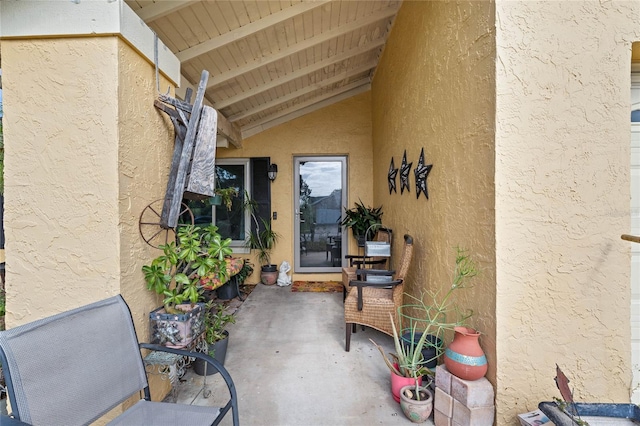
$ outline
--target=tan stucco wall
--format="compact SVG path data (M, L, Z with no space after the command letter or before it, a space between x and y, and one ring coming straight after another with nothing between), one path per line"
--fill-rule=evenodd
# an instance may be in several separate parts
M158 97L153 65L149 64L124 42L120 41L118 45L118 97L119 101L118 120L119 133L117 158L119 166L118 173L118 193L120 250L121 288L122 294L131 306L135 306L134 320L140 327L138 332L141 339L148 337L147 324L148 312L160 304L162 300L147 290L141 270L142 266L149 263L151 259L160 255L161 251L146 244L140 235L138 223L140 215L144 208L153 201L164 198L174 144L174 129L166 115L153 107L153 101ZM162 78L161 85L166 92L168 82Z
M3 40L2 48L5 160L5 217L7 277L7 326L11 327L107 297L119 292L120 280L118 229L118 151L117 44L117 38L98 38L94 39Z
M124 41L118 38L118 127L119 131L118 146L118 195L119 225L115 232L119 233L120 291L131 309L139 341L149 341L148 313L161 304L161 298L147 290L141 268L162 252L146 244L141 237L138 226L140 214L146 206L155 200L164 198L174 147L174 129L166 115L152 106L158 95L155 78L155 69ZM170 389L169 382L156 375L149 375L150 387L153 400L162 400ZM160 76L160 86L165 94L170 83ZM132 397L125 407L136 402L138 398Z
M468 323L483 333L480 340L488 358L489 368L487 376L494 384L498 368L496 348L496 320L494 214L494 114L495 106L494 83L494 37L493 2L427 2L405 1L397 17L373 82L374 196L376 203L384 206L386 223L394 229L397 242L404 233L413 235L415 247L414 258L404 291L417 295L424 291L445 291L451 286L456 246L465 247L481 269L480 275L471 282L472 287L457 292L459 306L475 311ZM392 156L396 167L400 167L405 149L408 161L413 163L410 173L410 190L401 195L399 179L397 183L398 192L389 195L387 173ZM416 199L414 170L424 147L425 163L434 165L427 179L429 200L422 195Z
M515 413L535 408L537 402L559 396L553 380L556 362L570 378L576 400L628 402L631 377L630 354L630 243L620 240L621 233L628 232L630 222L629 163L629 120L631 43L640 37L639 21L640 5L636 2L522 2L498 1L496 8L497 35L496 86L496 245L498 344L498 371L499 419L512 418Z
M159 304L159 299L145 288L141 267L160 252L145 244L138 233L138 217L145 205L164 196L173 145L173 129L152 104L157 96L154 67L119 37L100 37L18 41L6 40L2 42L6 176L5 187L5 227L7 246L7 326L11 327L120 293L130 306L140 341L148 340L147 313ZM151 385L161 394L166 393L166 381L160 387ZM162 78L162 85L166 88L169 82Z
M278 213L278 219L271 222L274 229L281 237L272 254L272 262L278 265L285 259L293 266L294 252L293 197L294 183L293 176L294 156L317 155L348 155L348 185L350 206L360 198L367 205L372 204L372 178L371 174L372 162L371 137L371 99L369 91L291 121L286 124L270 129L243 141L243 149L222 148L217 151L218 158L270 157L272 163L278 164L278 176L271 186L272 210ZM341 280L341 274L294 274L291 278L304 280L325 279ZM246 281L250 283L259 282L259 267L255 267L254 274ZM258 265L254 255L253 264Z

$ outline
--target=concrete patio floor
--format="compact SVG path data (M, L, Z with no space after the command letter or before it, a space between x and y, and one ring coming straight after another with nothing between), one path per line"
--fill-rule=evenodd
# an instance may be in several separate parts
M240 419L241 425L407 425L411 424L391 396L389 372L380 354L368 339L371 338L393 353L393 339L382 333L369 329L357 331L352 337L350 353L344 350L344 326L341 293L293 293L290 287L266 286L259 284L237 310L237 322L229 326L230 339L225 364L235 383L238 395ZM204 399L202 389L203 377L195 375L190 368L178 387L178 402L200 405L221 405L220 394L229 395L218 375L208 376L206 389L212 391L212 395ZM229 413L221 424L232 425ZM434 425L429 421L424 425Z

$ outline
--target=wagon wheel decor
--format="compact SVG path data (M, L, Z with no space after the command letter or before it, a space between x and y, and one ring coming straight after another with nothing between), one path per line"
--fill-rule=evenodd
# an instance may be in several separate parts
M175 240L176 232L176 228L167 227L162 225L161 221L162 211L164 200L160 199L151 203L143 209L139 219L139 231L141 236L146 243L155 248ZM194 225L194 216L192 212L185 203L181 203L181 208L179 212L179 222L176 227Z
M192 91L188 88L184 101L165 95L160 95L154 103L155 107L169 116L175 131L175 141L166 191L164 199L157 200L147 206L140 215L139 226L140 234L146 243L157 248L162 245L175 240L176 231L179 226L194 225L194 216L188 206L181 200L185 198L198 200L215 196L215 164L217 121L217 111L211 107L203 105L204 96L209 76L208 71L203 70L194 103L190 104Z

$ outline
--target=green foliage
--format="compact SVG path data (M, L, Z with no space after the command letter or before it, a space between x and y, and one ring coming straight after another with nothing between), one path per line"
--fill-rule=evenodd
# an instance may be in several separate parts
M263 265L269 265L271 252L279 238L279 234L272 230L270 222L261 217L262 227L259 231L249 233L249 243L251 248L258 250L258 261Z
M0 316L4 317L6 313L6 294L4 290L5 289L0 289Z
M370 233L375 231L382 223L382 206L374 208L365 206L360 199L360 201L355 203L355 207L350 209L345 209L345 216L340 220L339 224L352 229L353 235L356 237L363 237L367 231Z
M207 304L204 319L205 335L205 339L208 344L212 344L217 341L222 340L225 336L223 332L227 324L234 323L236 319L234 314L227 314L223 304L214 304L210 302Z
M254 270L253 265L249 260L245 259L243 266L239 272L235 276L238 283L238 284L242 284L253 272Z
M457 326L463 325L473 314L473 310L461 310L452 299L455 291L466 288L468 279L475 277L478 273L477 267L465 250L457 247L456 252L456 263L453 274L452 284L444 295L440 298L440 292L433 292L424 294L419 298L411 295L405 294L414 303L402 305L398 309L398 317L411 333L411 338L409 344L402 344L393 316L390 315L396 353L391 355L397 362L399 368L396 369L381 347L371 340L381 353L385 362L392 372L401 376L415 378L417 387L417 378L426 374L431 374L431 371L425 368L425 364L432 360L422 358L422 349L429 334L441 339L443 339L445 330L453 330ZM436 360L443 352L444 348L435 344L436 354ZM421 337L418 342L414 344L417 333L421 333Z
M222 201L228 211L232 211L233 199L234 197L238 196L238 190L234 187L229 187L225 188L216 188L214 192L222 198Z
M247 237L247 245L252 249L258 250L258 261L263 265L267 265L271 264L270 259L271 252L280 237L281 236L272 229L270 221L261 218L262 227L255 214L257 210L257 202L249 197L245 191L245 201L244 208L248 210L255 225L255 230L250 231Z
M0 117L0 195L4 195L4 150L3 131L3 127L2 120ZM0 101L0 113L2 110L2 104Z
M222 239L215 225L210 225L205 228L189 225L191 226L179 227L177 238L178 244L174 242L159 247L164 251L162 255L154 259L150 264L142 267L148 290L153 291L160 295L164 296L163 304L167 313L177 313L176 305L187 302L196 303L202 291L199 279L209 274L216 274L222 278L226 278L227 273L225 260L232 252L230 247L231 239Z

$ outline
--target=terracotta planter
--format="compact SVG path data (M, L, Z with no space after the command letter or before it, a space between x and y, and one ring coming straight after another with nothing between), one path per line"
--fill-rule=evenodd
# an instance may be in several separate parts
M396 402L400 402L400 389L405 386L409 385L413 385L415 388L415 379L411 378L403 377L391 372L391 389L393 398ZM422 383L422 377L418 377L418 384L421 385ZM398 364L394 364L395 367L398 368Z
M480 333L474 329L466 327L455 327L455 332L454 339L445 351L444 358L444 363L450 373L464 380L476 380L482 378L486 374L488 366L485 355L479 344L479 339Z
M415 423L423 423L430 417L433 407L433 395L430 390L424 387L419 387L418 389L421 394L424 394L424 398L419 401L408 396L406 391L411 391L414 395L416 390L415 385L408 385L400 389L400 403L402 410L408 419Z
M265 265L261 267L261 272L260 276L261 278L261 282L266 285L273 285L277 282L278 274L277 265Z

